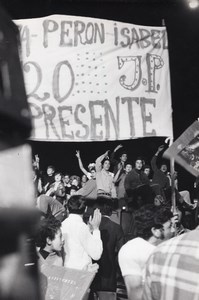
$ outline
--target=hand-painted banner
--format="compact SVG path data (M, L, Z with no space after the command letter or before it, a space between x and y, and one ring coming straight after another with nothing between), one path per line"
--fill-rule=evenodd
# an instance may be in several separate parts
M21 39L23 67L26 89L33 118L33 126L32 139L51 141L97 141L130 139L151 136L173 136L172 127L172 116L167 35L165 27L147 27L107 20L74 16L58 15L53 15L42 18L18 20L14 22L19 26Z

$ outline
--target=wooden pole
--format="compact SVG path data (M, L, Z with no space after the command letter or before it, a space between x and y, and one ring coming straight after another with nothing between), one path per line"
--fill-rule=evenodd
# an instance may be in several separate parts
M171 181L171 199L173 210L173 214L175 215L177 211L176 208L176 201L175 188L175 184L174 173L175 169L174 168L175 162L174 158L171 158L170 161L170 165Z

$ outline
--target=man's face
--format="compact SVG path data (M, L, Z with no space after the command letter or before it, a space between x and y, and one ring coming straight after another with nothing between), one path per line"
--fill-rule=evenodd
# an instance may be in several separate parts
M55 175L55 180L56 182L60 182L62 178L61 176L62 175L58 173L58 174Z
M82 182L85 183L87 182L87 176L86 175L82 175Z
M167 165L163 164L162 164L160 168L161 171L165 173L167 172Z
M71 185L78 186L78 180L75 178L74 178L71 183Z
M126 173L128 174L132 169L132 165L131 164L127 164L125 168Z
M52 176L54 173L54 169L50 167L49 168L48 166L47 171L48 176Z
M70 182L70 178L69 175L65 175L64 178L65 183L69 183Z
M110 161L109 160L105 160L103 165L103 169L106 171L108 171L110 168Z
M95 170L91 170L91 178L94 179L96 178L96 171Z
M127 154L125 153L123 153L120 158L120 159L122 162L126 162L127 160Z
M140 170L141 170L143 165L142 160L138 160L140 159L136 160L135 165L135 169Z
M147 178L150 174L150 168L146 168L145 167L144 172L147 176Z
M171 220L169 220L163 224L163 236L164 236L163 240L167 240L173 237L174 236L174 232L175 232L173 227L172 224Z
M50 242L52 242L51 246L53 251L61 251L62 248L64 243L64 239L63 238L61 229L59 229L55 235L55 238Z

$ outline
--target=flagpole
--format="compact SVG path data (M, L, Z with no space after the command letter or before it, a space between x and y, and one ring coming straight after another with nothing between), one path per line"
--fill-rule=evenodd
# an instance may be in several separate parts
M175 180L174 175L175 169L174 165L175 167L175 161L174 157L171 157L170 160L170 168L171 184L171 201L173 209L173 214L175 215L177 212L176 207L176 203L175 186ZM173 138L169 137L168 136L165 140L165 143L169 143L169 147L171 146L173 142Z
M174 158L170 158L170 165L171 181L171 199L173 210L173 214L175 215L177 211L176 210L176 202L175 187L175 182L174 175L175 167L174 169L175 162Z

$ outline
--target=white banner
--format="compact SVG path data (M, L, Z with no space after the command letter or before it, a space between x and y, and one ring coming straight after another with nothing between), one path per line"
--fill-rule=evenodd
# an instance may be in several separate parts
M42 18L18 20L14 22L19 26L21 38L23 67L26 89L33 118L33 126L32 139L50 141L97 141L131 139L150 136L173 136L172 127L172 115L167 35L165 27L149 27L99 19L74 16L58 15L53 15Z

